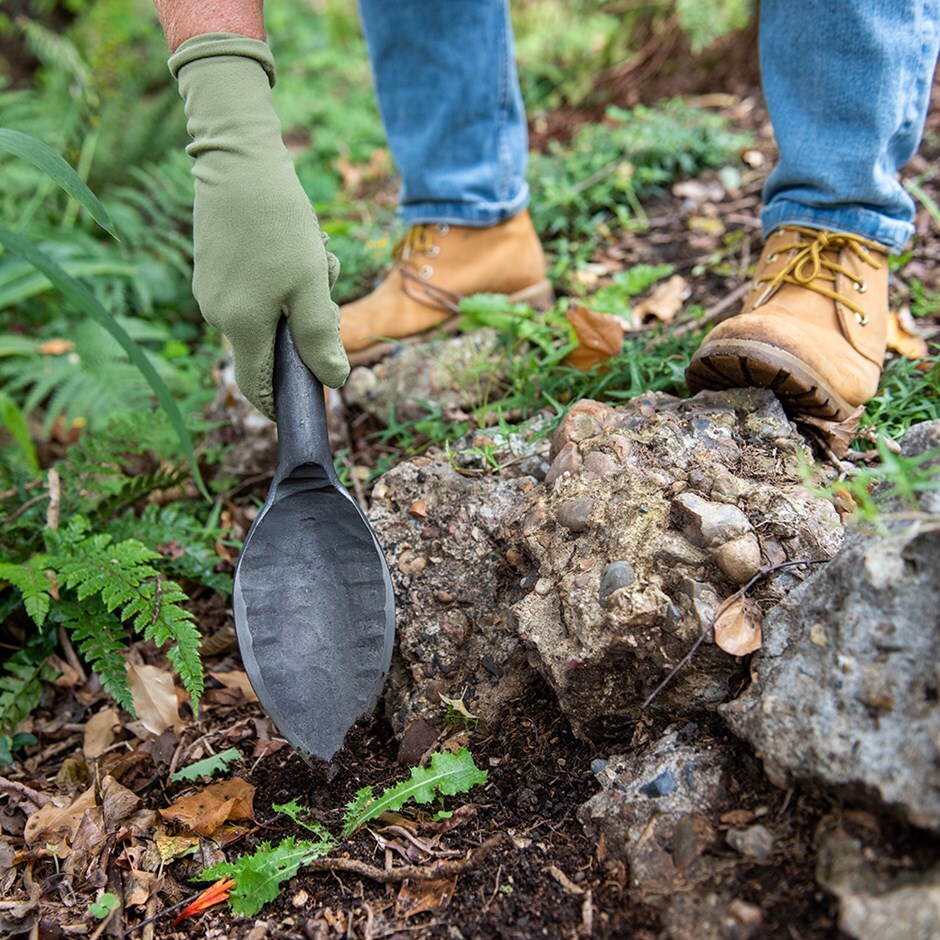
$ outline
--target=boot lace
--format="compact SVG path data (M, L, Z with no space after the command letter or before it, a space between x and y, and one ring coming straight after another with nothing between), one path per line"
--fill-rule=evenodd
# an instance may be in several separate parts
M438 256L440 249L435 240L435 236L446 236L450 229L446 223L420 224L412 226L393 248L393 255L398 271L402 274L404 292L412 298L427 305L440 308L452 313L459 313L459 303L463 299L460 294L429 283L428 279L433 275L433 268L427 264L419 265L417 256L422 254L430 260Z
M757 283L769 285L768 292L785 283L805 287L844 305L854 313L860 325L865 326L869 320L868 314L857 302L834 289L839 274L853 282L858 293L865 293L868 284L862 278L837 262L842 251L849 250L876 271L882 266L869 252L885 250L879 244L849 233L836 233L793 226L780 229L794 234L794 241L778 246L768 260L791 251L797 252L776 275L765 275L757 279Z

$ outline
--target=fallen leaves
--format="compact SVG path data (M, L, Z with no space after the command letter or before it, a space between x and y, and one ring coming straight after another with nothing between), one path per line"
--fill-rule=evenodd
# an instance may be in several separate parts
M930 355L926 339L919 333L913 317L910 312L909 308L905 307L898 311L891 311L888 318L887 329L887 349L909 359L926 358Z
M424 881L413 884L407 882L402 885L397 898L396 913L406 919L428 911L436 910L447 906L456 891L456 875L455 877Z
M716 645L725 652L737 656L747 655L759 649L762 643L762 615L759 607L745 597L739 597L725 608L717 617L714 624L714 637Z
M146 730L158 736L171 727L180 731L185 725L179 714L178 701L172 676L169 672L150 665L131 665L128 669L128 680L132 696L133 705L139 720Z
M253 800L256 788L238 776L228 780L210 785L193 794L180 798L169 807L159 810L162 817L186 830L208 837L213 836L228 820L253 819Z
M625 332L624 322L617 317L610 314L594 312L578 304L571 304L566 313L566 318L573 329L579 344L566 358L566 363L582 371L586 371L616 355L622 349Z
M83 755L87 761L93 761L102 756L114 742L121 726L121 722L118 710L114 707L109 707L93 715L85 724L83 740Z
M682 309L685 301L691 295L691 289L687 281L680 275L676 274L656 287L648 298L635 305L634 314L639 321L654 318L664 324L671 323Z
M227 689L234 690L241 692L245 702L258 702L258 697L250 683L248 676L244 670L233 670L226 672L214 672L210 673L211 677L217 681Z

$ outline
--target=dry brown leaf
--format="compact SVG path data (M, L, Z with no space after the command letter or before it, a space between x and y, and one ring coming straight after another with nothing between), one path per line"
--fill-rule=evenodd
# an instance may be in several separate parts
M131 665L128 669L128 679L135 711L141 724L152 734L160 735L169 727L179 730L186 725L179 714L178 705L173 679L169 673L151 665Z
M625 327L623 321L613 315L593 312L578 304L571 304L566 312L566 316L574 331L579 344L566 358L566 363L582 371L586 371L618 354L623 346Z
M156 874L138 869L133 869L125 876L124 897L126 906L140 907L146 904L154 890L157 880Z
M57 356L70 352L76 347L73 341L60 338L54 338L41 343L38 348L38 352L43 355Z
M643 320L654 318L663 323L671 323L682 309L684 301L690 296L691 290L685 279L680 275L674 275L665 282L658 285L647 299L635 305L634 313L637 318Z
M66 837L71 840L78 830L86 811L96 807L95 788L91 787L66 806L60 807L51 803L47 804L31 815L27 820L24 832L24 840L29 844L40 842L44 844Z
M101 757L115 741L117 731L120 727L121 723L118 711L115 707L109 707L95 714L87 720L84 730L83 753L86 761L91 761Z
M865 410L865 406L861 405L842 422L835 422L812 416L799 416L799 423L821 439L836 458L841 459L848 453L851 444L856 438L861 417Z
M412 884L407 882L403 884L399 892L396 905L396 914L406 919L421 913L438 909L446 906L454 895L456 884L456 877L443 879L422 881Z
M245 702L257 702L258 698L251 685L247 675L243 670L234 670L227 672L214 672L209 674L227 689L236 690L242 692Z
M917 327L908 307L904 307L899 311L890 311L887 327L887 348L891 351L910 359L926 358L930 355L926 340L917 331Z
M135 793L116 781L112 776L108 775L103 778L101 785L102 804L105 824L110 833L117 825L137 810L141 803L140 799Z
M182 798L160 812L163 817L186 829L209 837L228 820L253 818L253 798L256 789L240 777L235 777L228 780L212 784L193 794Z
M714 636L716 645L727 653L737 656L743 656L760 649L762 641L762 615L760 609L742 596L729 605L717 618L714 625Z

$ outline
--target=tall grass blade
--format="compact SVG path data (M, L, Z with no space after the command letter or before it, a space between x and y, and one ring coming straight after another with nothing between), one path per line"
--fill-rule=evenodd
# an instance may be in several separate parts
M0 128L0 150L17 156L29 162L45 173L54 182L73 198L79 202L104 229L116 239L118 239L117 231L106 209L71 166L49 146L35 137L9 128Z

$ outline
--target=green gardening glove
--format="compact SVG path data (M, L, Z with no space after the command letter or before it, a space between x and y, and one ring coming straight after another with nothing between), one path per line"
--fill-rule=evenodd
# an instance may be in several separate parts
M194 37L181 45L168 61L171 72L178 80L193 141L186 150L195 159L194 246L193 293L207 322L219 328L232 344L236 382L246 398L267 416L274 418L273 368L276 328L281 315L288 318L292 337L304 362L322 383L336 388L344 383L350 369L340 338L338 310L329 293L339 267L334 257L326 251L314 212L300 184L281 136L281 128L271 101L275 62L266 43L235 34L212 33Z

